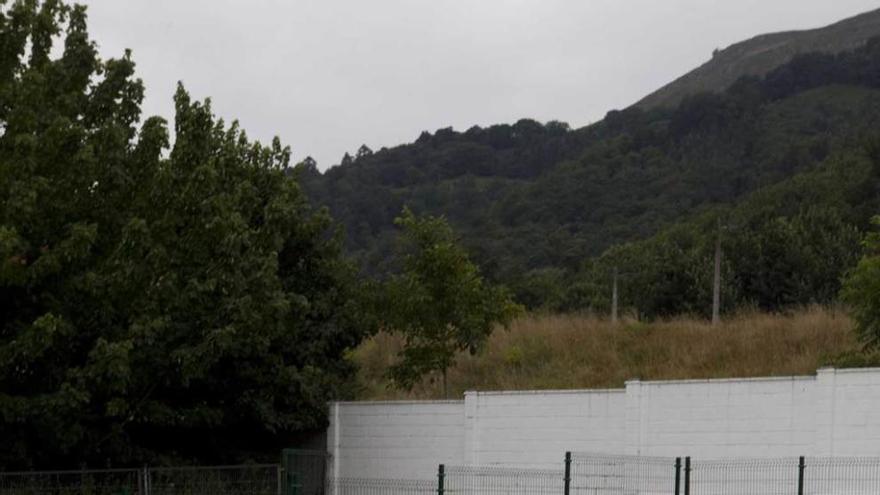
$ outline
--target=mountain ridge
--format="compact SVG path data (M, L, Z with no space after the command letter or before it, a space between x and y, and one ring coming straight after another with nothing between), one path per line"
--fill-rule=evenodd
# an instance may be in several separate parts
M877 178L866 157L866 144L880 139L880 36L848 52L801 54L760 77L744 77L720 92L703 92L685 98L674 108L629 108L610 112L600 122L574 130L560 122L540 123L529 119L459 132L449 128L423 133L415 142L371 152L368 148L321 174L313 163L297 165L295 175L313 203L326 207L346 231L346 248L366 274L381 277L394 272L394 219L405 205L418 214L445 215L488 278L507 284L527 307L569 310L597 310L606 305L608 273L617 266L628 266L636 283L622 289L622 304L638 302L638 313L656 316L702 311L714 228L725 212L735 211L751 229L737 252L750 254L729 262L725 301L776 310L800 304L832 301L859 245L858 236L868 229L871 212L880 211ZM827 173L810 175L818 166Z
M645 109L660 107L674 107L686 97L698 93L724 91L743 76L760 77L789 61L797 55L816 52L833 54L854 49L864 45L871 38L880 35L880 9L875 9L819 28L760 34L749 39L735 43L722 50L716 51L712 59L642 98L634 106Z

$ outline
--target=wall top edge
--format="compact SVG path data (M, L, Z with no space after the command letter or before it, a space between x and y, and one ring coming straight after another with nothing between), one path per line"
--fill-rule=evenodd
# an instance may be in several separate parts
M798 375L794 376L756 377L730 378L687 379L675 380L642 380L636 379L626 381L627 385L634 385L638 384L656 386L671 385L694 384L729 383L748 383L763 382L812 381L816 380L816 375Z
M378 400L376 401L336 401L328 402L330 406L336 405L375 406L402 405L463 405L465 400Z
M855 373L880 373L880 367L849 368L845 368L823 367L824 368L819 368L818 373L834 373L838 374Z
M817 380L817 375L795 375L793 376L722 378L667 380L646 380L634 379L626 381L626 385L644 385L657 386L691 384L736 383L785 382L808 382ZM595 394L626 394L626 388L612 388L608 389L559 389L537 390L483 391L465 391L464 396L504 396L527 395L572 395ZM335 401L328 404L367 406L407 405L463 405L465 400L381 400L379 401ZM869 373L880 373L880 367L860 368L842 368L824 367L817 370L819 374L829 373L842 374Z
M612 389L562 389L530 390L491 391L469 391L465 392L465 396L473 395L476 396L499 396L522 395L572 395L595 394L626 394L625 388L614 388Z

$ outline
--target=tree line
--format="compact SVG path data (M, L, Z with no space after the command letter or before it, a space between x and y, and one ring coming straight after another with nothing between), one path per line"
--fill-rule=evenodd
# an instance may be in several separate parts
M597 262L619 246L681 230L701 215L735 209L740 203L765 201L764 215L794 220L794 205L771 198L783 183L841 160L857 163L875 138L880 110L880 42L873 40L861 48L835 55L803 54L761 78L744 78L723 93L692 95L675 108L645 110L634 108L611 112L599 123L572 130L561 124L522 120L513 125L423 133L414 143L381 150L352 159L321 174L314 168L300 168L299 180L313 202L327 206L346 231L345 247L365 273L379 277L393 267L394 239L393 218L405 204L418 213L446 216L489 278L509 286L520 301L532 309L598 310L593 297L568 296L573 284L603 284L609 274L587 278L585 264ZM801 284L780 265L776 284L725 300L738 303L751 301L763 308L780 309L809 300L828 301L828 286L813 294L787 295L788 287ZM846 221L863 232L868 225L867 205L855 196L845 199L859 215ZM651 317L693 306L685 300L651 305L642 312ZM652 285L645 283L636 299L654 297ZM714 227L706 227L702 241L714 246ZM764 258L771 256L768 245Z
M280 448L295 445L306 433L325 429L327 401L353 397L353 364L345 355L379 328L399 330L411 341L392 373L401 387L450 365L460 349L476 350L496 323L507 323L520 310L505 291L486 282L443 220L400 213L402 270L384 284L363 279L342 251L342 234L325 210L311 206L298 183L290 178L290 150L276 139L267 146L250 140L237 122L227 123L213 116L210 100L195 101L181 84L176 90L174 123L140 114L144 88L129 52L116 59L101 60L88 32L85 8L55 0L0 3L0 349L0 469L111 467L172 463L222 463L275 460Z
M353 365L346 354L377 331L399 332L407 343L388 373L398 387L410 387L428 375L442 377L461 352L479 352L490 333L530 308L607 311L611 271L621 272L620 304L646 318L705 310L713 246L722 235L725 302L729 308L749 303L768 310L836 299L842 285L866 345L877 345L877 235L864 238L877 205L880 154L865 133L880 114L875 82L878 43L839 57L799 59L765 79L744 81L723 95L694 97L672 112L615 111L597 125L573 131L564 124L533 122L423 134L413 145L375 152L364 146L343 165L320 175L313 161L291 166L290 151L276 139L267 146L250 140L237 123L216 119L209 100L194 100L181 84L176 90L174 123L140 114L144 90L130 53L102 61L87 30L86 9L57 0L0 2L0 421L0 469L132 466L142 464L264 461L326 424L326 402L353 397Z

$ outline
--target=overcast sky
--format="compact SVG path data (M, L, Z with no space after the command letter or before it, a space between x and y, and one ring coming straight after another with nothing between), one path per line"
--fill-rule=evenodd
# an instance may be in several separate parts
M296 160L311 154L323 169L339 162L343 153L365 144L374 149L413 141L421 131L451 126L457 129L515 121L526 116L541 121L559 119L577 127L601 119L608 110L625 107L710 58L712 50L765 32L818 27L880 6L879 0L246 0L84 0L89 7L90 29L104 57L117 56L130 47L147 90L144 112L172 118L172 94L179 79L197 99L211 96L216 114L228 120L237 118L251 137L266 141L277 135L292 148Z

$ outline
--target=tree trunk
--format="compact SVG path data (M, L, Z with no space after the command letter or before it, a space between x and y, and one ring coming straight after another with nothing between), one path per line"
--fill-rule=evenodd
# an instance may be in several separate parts
M445 366L442 370L442 378L443 396L444 400L448 400L448 395L447 374L447 369Z

